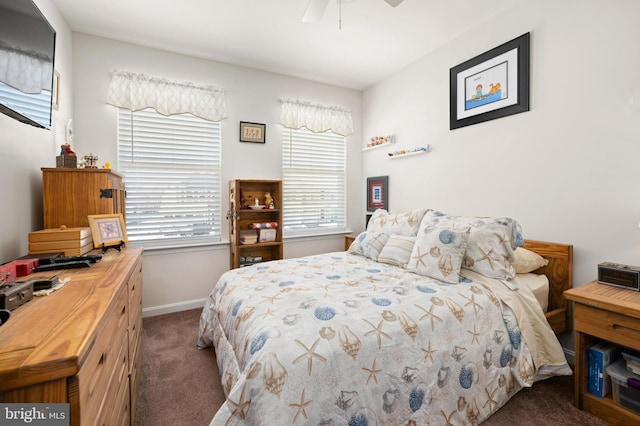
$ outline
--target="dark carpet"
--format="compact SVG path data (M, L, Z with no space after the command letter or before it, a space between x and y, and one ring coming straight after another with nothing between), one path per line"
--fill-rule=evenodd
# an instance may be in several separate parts
M136 426L184 425L189 426L208 425L218 407L225 402L213 349L198 350L196 346L200 309L196 309L143 319L143 363L139 388L136 418ZM573 404L573 375L553 378L537 383L531 388L523 389L488 420L482 426L532 426L549 425L578 426L606 426L606 422L579 410Z

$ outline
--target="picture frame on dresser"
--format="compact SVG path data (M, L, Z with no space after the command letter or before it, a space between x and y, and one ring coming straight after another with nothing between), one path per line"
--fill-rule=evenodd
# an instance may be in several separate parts
M89 215L88 217L94 243L94 247L105 247L117 245L128 242L128 237L126 231L126 227L123 216L122 214L104 214L102 215Z

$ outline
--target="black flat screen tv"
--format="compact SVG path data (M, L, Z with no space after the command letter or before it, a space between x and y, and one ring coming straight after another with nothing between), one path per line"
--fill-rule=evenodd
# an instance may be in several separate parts
M0 0L0 112L22 122L41 128L50 129L53 97L55 41L56 33L32 0Z

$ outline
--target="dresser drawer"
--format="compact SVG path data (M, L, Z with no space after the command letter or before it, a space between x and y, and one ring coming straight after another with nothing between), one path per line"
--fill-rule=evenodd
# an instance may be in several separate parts
M142 339L140 339L135 349L135 358L130 359L130 364L131 368L129 382L130 380L130 392L131 402L130 406L132 419L133 420L135 416L137 406L138 386L140 379L140 375L142 368L142 357L143 353L142 346Z
M107 395L108 384L113 372L121 361L120 352L124 349L124 356L127 356L126 344L127 334L128 312L127 306L128 300L128 294L123 286L116 303L105 317L104 325L93 342L93 346L90 351L77 376L70 379L70 392L77 393L79 399L80 413L82 420L82 424L98 424L99 419L98 415Z
M103 406L105 410L99 417L105 420L99 424L106 426L128 424L130 418L129 379L128 352L126 338L120 344L119 362L113 372L111 380L108 387L107 397Z
M142 318L143 317L139 316L134 324L130 326L128 339L129 341L128 349L129 347L129 359L134 360L137 355L136 351L137 351L140 346L142 329Z
M136 265L128 281L129 297L129 354L130 364L134 360L136 355L135 351L141 339L142 327L142 259L136 264Z
M130 297L130 301L134 301L139 304L141 302L142 282L142 258L140 258L134 267L130 276L127 284Z
M640 319L623 315L613 312L581 304L576 304L574 316L574 326L576 330L614 343L636 349L640 348Z

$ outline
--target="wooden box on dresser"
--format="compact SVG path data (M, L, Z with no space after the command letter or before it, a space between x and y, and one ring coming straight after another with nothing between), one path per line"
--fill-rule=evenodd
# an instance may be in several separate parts
M601 418L613 425L640 425L640 414L615 403L610 394L601 398L589 393L587 389L588 377L588 348L598 342L608 342L613 343L623 348L629 348L636 351L640 350L640 293L632 290L592 282L565 291L565 297L574 302L575 362L574 370L575 378L574 401L576 406Z
M89 227L87 215L110 214L119 214L125 215L125 188L122 175L112 170L106 169L42 168L44 227L46 229L58 228L62 225L69 227Z
M46 296L37 297L11 312L10 320L0 327L0 403L69 403L71 425L132 425L135 418L136 397L142 358L142 307L141 303L142 271L142 249L126 247L121 252L111 251L104 254L102 260L88 268L56 271L62 279L70 276L70 281L60 289ZM51 272L41 273L27 277L50 276Z
M243 180L237 179L229 181L229 194L230 200L228 216L229 221L230 255L230 268L234 269L251 263L247 258L254 259L258 257L265 261L282 259L283 255L282 230L282 180ZM265 223L272 222L276 224L274 241L258 242L247 244L242 244L241 237L243 232L255 232L257 236L259 231L250 229L251 223ZM265 205L265 193L270 193L273 200L274 208L252 209L248 206L254 206L256 197L260 205Z

